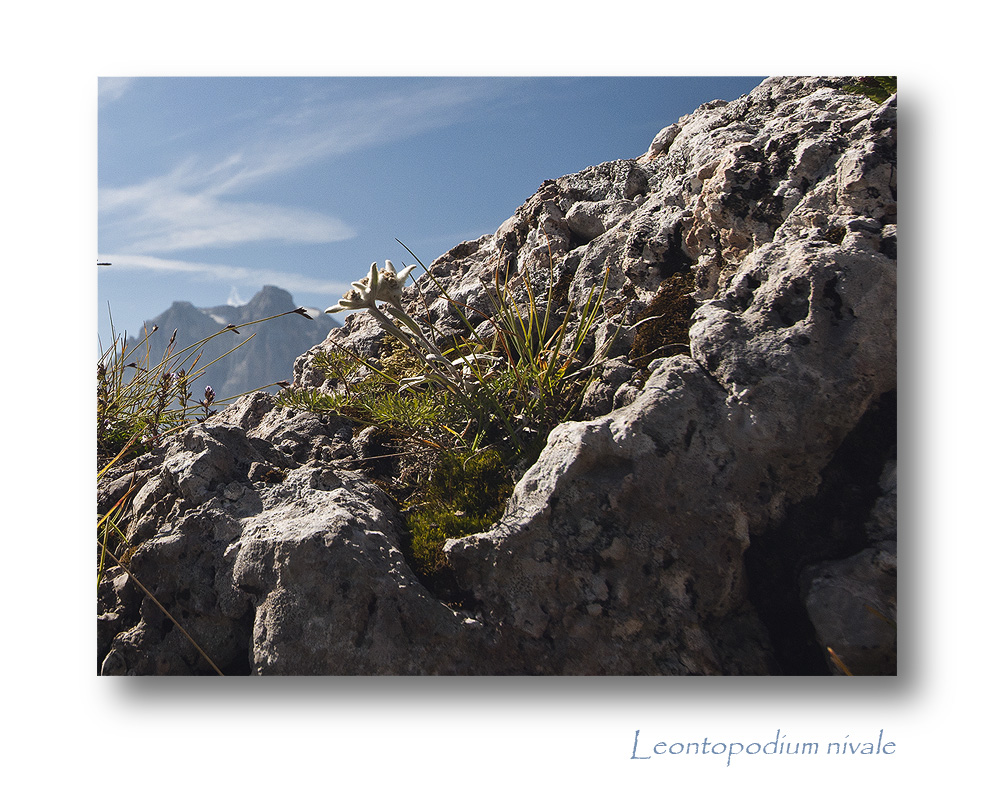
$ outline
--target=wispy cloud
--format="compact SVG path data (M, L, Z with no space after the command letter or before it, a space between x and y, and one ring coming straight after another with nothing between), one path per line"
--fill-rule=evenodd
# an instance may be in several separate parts
M248 169L247 160L238 153L206 166L195 158L188 158L169 173L135 185L99 190L102 240L138 253L174 252L185 249L232 246L251 242L271 240L298 243L325 243L349 239L356 235L351 227L336 217L314 210L270 203L251 202L222 196L235 190L236 177ZM270 171L251 164L249 168L257 172L260 179Z
M255 241L274 240L299 243L325 243L352 238L356 234L352 228L335 217L312 210L266 203L244 202L217 197L211 187L190 192L171 180L158 179L144 184L122 189L100 190L100 206L105 215L103 234L116 238L114 233L127 231L126 246L135 253L171 252L196 248L232 246Z
M363 151L388 142L401 140L426 131L446 127L462 120L463 108L505 90L507 83L492 79L483 81L451 80L428 84L419 83L361 98L339 98L331 92L318 91L306 96L256 124L256 131L248 145L228 162L229 174L217 184L217 190L228 192L256 182L269 176L289 172L329 158Z
M135 78L121 77L103 77L98 79L98 97L99 107L120 99L135 82Z
M320 210L246 199L242 195L252 190L259 199L268 181L337 156L358 152L377 145L448 125L461 118L462 108L499 88L497 81L445 81L438 83L415 82L360 98L338 96L336 85L311 84L314 93L264 105L264 115L247 117L228 133L231 145L212 143L215 156L189 155L170 171L137 184L116 187L102 186L99 192L102 245L136 254L168 253L197 248L222 247L269 240L293 243L327 243L353 238L357 231L338 217ZM108 98L129 88L105 78L100 85Z
M101 253L100 262L110 262L110 266L102 266L98 269L109 271L138 270L165 273L196 275L200 280L212 280L232 284L234 292L237 285L259 288L263 285L277 285L293 293L313 293L329 295L333 298L340 297L349 287L349 283L320 279L297 273L272 270L262 270L224 264L168 259L140 254L109 254Z

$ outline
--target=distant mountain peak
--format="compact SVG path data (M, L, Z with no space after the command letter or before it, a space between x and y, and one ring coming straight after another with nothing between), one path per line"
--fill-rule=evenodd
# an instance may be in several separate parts
M291 377L295 359L302 353L322 341L337 322L326 314L316 314L310 320L294 313L279 319L271 320L253 328L254 339L212 365L198 383L212 385L220 398L229 397ZM175 352L219 332L228 325L239 325L292 311L298 307L291 293L277 286L265 285L247 304L238 305L226 304L200 309L188 301L173 301L165 312L144 323L147 332L155 325L160 329L148 337L151 356L156 359L162 353L173 330L177 330ZM234 339L244 338L241 331L239 336L224 335L213 338L204 348L202 363L208 363L238 344Z
M296 307L292 295L288 291L272 285L265 285L243 308L241 316L246 320L257 319L292 310Z

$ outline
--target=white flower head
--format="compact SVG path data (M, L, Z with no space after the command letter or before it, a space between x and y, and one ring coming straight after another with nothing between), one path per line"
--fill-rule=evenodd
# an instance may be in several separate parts
M409 266L397 273L391 261L386 260L384 269L378 271L376 262L372 262L368 276L352 283L352 287L337 304L327 309L325 313L336 313L340 311L374 307L376 302L387 302L399 308L402 301L402 292L405 280L417 265Z
M406 280L416 265L404 267L402 271L397 273L391 261L386 260L385 266L378 274L378 285L375 294L376 301L388 302L397 307L401 307L402 297L402 291Z

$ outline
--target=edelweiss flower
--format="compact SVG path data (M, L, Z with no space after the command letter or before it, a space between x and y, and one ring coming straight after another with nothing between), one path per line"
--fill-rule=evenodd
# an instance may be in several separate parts
M386 260L384 269L379 271L375 262L371 265L369 275L358 281L352 283L352 287L337 304L327 309L325 313L336 313L340 311L374 307L376 302L387 302L399 308L402 301L402 292L405 280L417 265L409 266L397 273L391 261Z
M388 302L399 307L402 301L402 292L406 279L417 265L404 266L403 270L397 274L392 262L387 260L383 269L378 274L378 286L375 300Z

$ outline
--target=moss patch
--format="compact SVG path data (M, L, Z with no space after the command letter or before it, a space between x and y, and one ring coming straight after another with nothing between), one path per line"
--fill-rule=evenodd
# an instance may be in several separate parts
M410 534L409 553L411 564L422 577L431 581L442 578L446 565L443 552L445 541L450 538L459 538L484 531L499 519L513 490L513 475L500 454L493 450L484 450L471 455L451 452L442 453L427 482L415 489L403 511Z
M694 290L694 274L689 271L673 275L660 283L657 293L647 308L640 313L637 321L641 323L637 329L630 353L630 362L644 369L655 359L685 352L690 348L689 332L692 315L695 309L695 301L691 295Z

